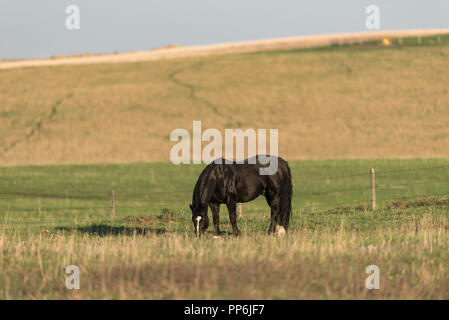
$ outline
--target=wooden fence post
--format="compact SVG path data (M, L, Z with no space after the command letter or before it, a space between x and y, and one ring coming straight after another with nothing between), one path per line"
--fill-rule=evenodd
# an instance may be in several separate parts
M114 191L111 191L109 196L110 206L110 215L111 221L113 221L115 217L115 200Z
M242 205L241 203L237 203L237 208L238 218L241 218L242 216Z
M375 184L375 172L374 168L372 168L370 169L371 191L371 202L372 210L375 211L376 209L376 201Z

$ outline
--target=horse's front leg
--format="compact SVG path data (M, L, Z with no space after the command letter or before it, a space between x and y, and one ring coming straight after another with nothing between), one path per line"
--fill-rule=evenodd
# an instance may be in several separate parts
M214 225L214 235L216 236L220 236L219 219L219 208L220 204L214 203L209 203L209 206L212 212L213 221Z
M237 226L237 224L236 219L237 221L236 214L236 206L237 202L235 201L228 201L227 203L227 207L231 224L233 229L233 233L235 236L239 236L240 234L240 232Z

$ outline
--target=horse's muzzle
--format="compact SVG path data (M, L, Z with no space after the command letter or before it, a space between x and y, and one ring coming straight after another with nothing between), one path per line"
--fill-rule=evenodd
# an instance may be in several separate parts
M200 216L197 216L194 220L195 230L197 237L200 237L208 227L209 226L209 222L207 218L208 217L204 218Z

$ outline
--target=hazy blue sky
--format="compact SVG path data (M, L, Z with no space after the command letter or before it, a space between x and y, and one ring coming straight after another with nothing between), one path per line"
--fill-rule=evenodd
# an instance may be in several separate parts
M10 59L40 57L63 54L86 53L117 52L144 50L175 43L181 45L193 45L314 34L365 31L365 9L370 3L380 7L380 30L420 28L449 28L449 0L379 0L375 1L355 0L312 0L308 1L288 0L118 0L0 0L0 59ZM80 30L68 30L65 25L66 16L65 9L69 4L76 4L80 9Z

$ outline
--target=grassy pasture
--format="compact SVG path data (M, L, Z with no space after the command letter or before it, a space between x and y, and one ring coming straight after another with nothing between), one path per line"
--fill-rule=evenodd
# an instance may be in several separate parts
M294 184L293 217L288 238L266 237L269 220L269 209L262 198L243 206L243 216L238 222L243 235L238 240L232 237L226 208L222 206L221 223L224 234L222 239L213 239L211 233L199 241L194 236L188 205L195 180L203 166L176 166L169 163L8 167L0 169L0 210L1 298L154 298L165 299L194 298L290 299L313 298L449 298L448 254L449 202L447 196L449 184L449 159L416 159L412 160L332 160L290 161ZM362 205L369 205L369 167L376 167L379 205L380 209L374 213ZM81 272L81 290L71 292L65 288L65 267L71 264L79 265ZM372 263L381 269L381 290L372 291L365 289L365 268ZM118 199L115 222L109 221L108 194L113 189ZM438 202L416 198L438 196ZM391 207L392 199L406 198Z
M277 51L137 63L29 68L0 71L0 274L0 299L57 299L123 298L152 299L213 298L217 299L422 298L449 299L448 213L449 161L448 36L417 39L393 39L393 46L385 47L377 42L301 50ZM243 235L237 239L229 235L231 229L226 209L222 207L222 239L214 239L209 232L201 241L194 237L188 206L195 181L203 166L189 165L175 166L166 162L172 145L167 137L174 128L191 129L192 120L203 120L203 128L279 128L280 155L288 160L292 170L294 191L292 220L288 237L268 237L269 211L263 198L243 205L243 217L237 220ZM65 268L72 263L80 267L81 289L72 291L65 289ZM381 290L365 289L366 267L373 264L380 268ZM375 168L379 211L370 212L369 170ZM117 198L115 221L110 221L108 195L113 189Z

